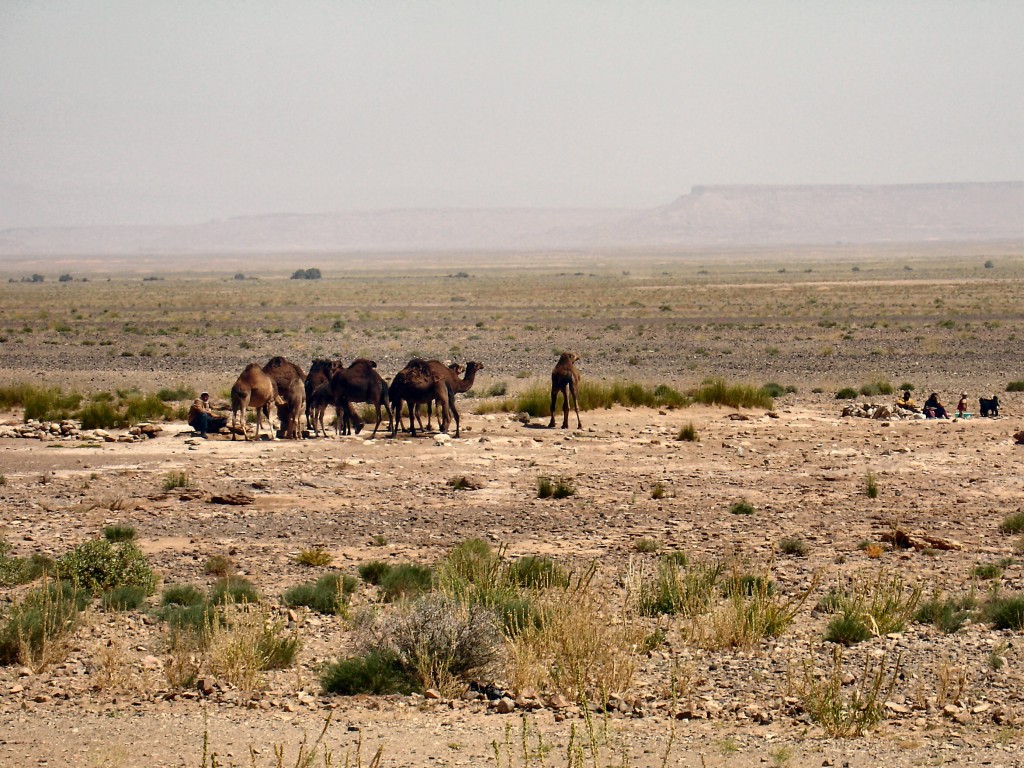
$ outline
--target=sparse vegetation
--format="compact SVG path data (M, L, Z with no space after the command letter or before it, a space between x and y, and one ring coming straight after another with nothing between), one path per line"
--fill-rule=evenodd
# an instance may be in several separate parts
M787 537L780 540L778 544L778 551L782 554L795 557L806 557L809 553L809 545L802 539L795 537Z
M104 538L111 543L120 543L135 540L136 532L133 526L125 524L112 524L105 527L103 531Z
M56 573L61 579L86 593L97 595L107 590L124 586L137 586L143 589L147 595L155 591L157 579L144 554L132 543L126 542L115 545L106 540L94 540L85 542L56 560Z
M188 488L192 486L192 481L190 475L184 471L174 471L167 474L164 479L162 487L165 492L169 492L181 488Z
M1003 519L1000 525L1000 531L1006 534L1018 534L1024 531L1024 512L1019 510Z
M754 506L745 500L739 501L730 506L729 513L736 515L752 515L756 512Z
M333 556L327 551L317 548L300 550L295 557L295 562L301 565L312 567L326 567L332 562Z
M689 422L681 427L677 435L676 439L680 441L695 442L699 439L698 434L693 422Z
M283 598L285 605L292 606L304 606L323 614L344 614L349 597L359 584L354 577L333 573L324 576L314 582L304 583L285 591Z

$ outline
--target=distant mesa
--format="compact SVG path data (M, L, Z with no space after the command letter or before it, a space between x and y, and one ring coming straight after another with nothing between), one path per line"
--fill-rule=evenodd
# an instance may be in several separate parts
M665 206L647 209L408 209L311 214L281 214L241 217L183 226L123 226L23 228L0 231L0 255L49 257L69 255L413 252L476 250L532 250L556 248L650 248L692 246L1019 240L1024 236L1024 182L996 182L873 186L836 185L778 186L699 186Z

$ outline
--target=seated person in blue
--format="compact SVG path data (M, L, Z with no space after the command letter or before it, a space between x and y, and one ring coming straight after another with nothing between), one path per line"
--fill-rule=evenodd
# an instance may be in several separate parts
M949 418L945 408L938 399L937 393L932 392L924 404L924 412L928 418L938 418L945 419Z

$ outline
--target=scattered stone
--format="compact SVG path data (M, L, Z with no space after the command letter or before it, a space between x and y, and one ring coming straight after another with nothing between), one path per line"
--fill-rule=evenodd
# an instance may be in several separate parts
M495 702L494 709L500 714L508 714L516 710L516 705L512 698L504 697Z
M228 493L211 495L210 503L217 504L239 506L250 505L254 503L255 499L252 495L240 492L234 493Z

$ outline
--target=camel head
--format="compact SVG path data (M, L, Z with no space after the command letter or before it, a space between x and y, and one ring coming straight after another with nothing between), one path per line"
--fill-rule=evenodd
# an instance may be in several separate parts
M560 357L558 363L560 365L566 364L568 365L572 365L579 361L580 357L576 354L572 352L563 352Z

